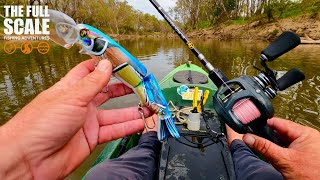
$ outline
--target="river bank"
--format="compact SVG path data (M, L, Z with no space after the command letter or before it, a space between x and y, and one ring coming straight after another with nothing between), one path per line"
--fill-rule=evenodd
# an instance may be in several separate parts
M154 32L155 33L138 34L109 34L107 35L113 39L120 40L122 40L136 39L143 38L168 38L177 37L176 34L172 33L168 33Z
M297 33L301 37L302 43L309 44L320 44L320 18L312 18L308 15L302 15L300 16L287 18L268 23L260 20L249 22L245 24L235 24L225 23L221 25L204 29L193 31L187 33L188 37L194 39L208 39L229 40L233 39L258 40L268 41L272 40L278 36L284 31L292 31ZM175 33L164 33L156 32L142 35L134 34L121 34L123 35L110 34L109 36L115 39L122 40L130 39L147 38L179 38Z
M191 38L219 39L220 40L239 39L254 40L271 40L280 35L284 31L292 31L297 33L305 43L310 42L318 42L320 39L320 18L311 18L307 15L300 16L283 19L278 20L274 22L268 23L264 22L260 20L254 21L243 25L231 24L232 25L224 24L219 26L201 30L188 33L188 36Z
M284 31L292 31L297 33L302 39L302 43L313 44L320 44L320 17L316 18L312 18L308 15L300 15L302 16L293 17L279 20L269 23L260 20L249 22L245 24L237 24L225 23L218 26L212 27L205 29L198 30L186 33L188 37L194 39L208 39L229 40L233 39L258 40L269 41L280 35ZM118 40L124 40L144 38L179 38L174 32L167 33L159 32L151 32L143 34L107 34L112 38ZM3 29L0 33L0 40L3 40Z
M178 36L174 33L169 33L153 32L155 33L137 34L106 34L113 39L118 40L128 40L132 39L147 38L176 38L174 37L178 38ZM3 27L0 27L0 40L4 40L4 36L6 36L7 35L3 34ZM34 37L36 35L20 35L25 37L29 36L33 36ZM13 35L11 36L19 37L19 35ZM9 40L12 41L21 41L19 40Z

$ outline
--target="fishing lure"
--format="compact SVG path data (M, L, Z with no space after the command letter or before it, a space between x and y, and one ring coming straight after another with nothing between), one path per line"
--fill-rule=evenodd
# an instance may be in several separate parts
M140 104L148 107L149 109L158 114L159 118L158 129L158 140L164 140L171 134L174 138L179 138L180 136L173 119L172 114L166 101L157 82L152 74L147 75L147 69L133 56L108 36L97 29L86 24L76 24L72 18L61 12L53 10L49 10L51 27L50 25L50 39L66 48L70 48L75 44L81 45L80 53L97 57L101 59L107 59L112 63L114 76L131 88L140 99ZM146 128L147 126L145 122Z

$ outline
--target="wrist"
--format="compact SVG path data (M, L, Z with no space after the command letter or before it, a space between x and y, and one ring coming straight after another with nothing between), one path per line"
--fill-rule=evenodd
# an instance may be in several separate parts
M10 127L9 122L1 127L0 128L0 144L1 142L0 151L0 179L30 179L32 178L32 174L29 168L28 162L26 160L19 146L20 143L19 143L22 139L15 135L14 129Z

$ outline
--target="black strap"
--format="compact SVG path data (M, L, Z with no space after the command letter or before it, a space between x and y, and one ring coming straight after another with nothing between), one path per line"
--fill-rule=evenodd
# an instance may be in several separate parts
M162 143L162 148L160 157L159 168L159 175L158 179L160 180L164 180L165 178L167 166L168 160L169 155L170 147L168 143L168 139L166 140Z

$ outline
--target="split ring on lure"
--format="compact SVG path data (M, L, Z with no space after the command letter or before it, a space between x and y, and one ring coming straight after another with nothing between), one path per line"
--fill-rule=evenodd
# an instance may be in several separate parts
M140 104L147 106L151 110L159 115L158 132L158 140L164 140L171 134L174 138L179 138L180 136L173 119L172 114L157 82L152 74L147 75L147 69L133 56L122 47L109 37L97 29L86 24L76 24L72 18L61 12L53 10L49 10L51 27L50 25L50 39L66 48L72 47L74 43L80 44L82 48L80 53L98 57L101 59L107 59L112 63L114 76L131 88L140 99Z

